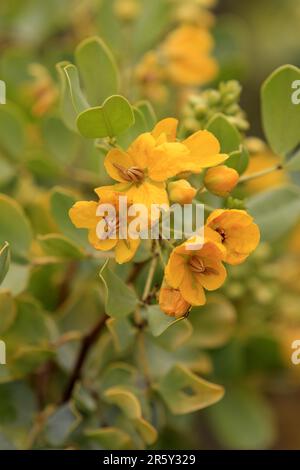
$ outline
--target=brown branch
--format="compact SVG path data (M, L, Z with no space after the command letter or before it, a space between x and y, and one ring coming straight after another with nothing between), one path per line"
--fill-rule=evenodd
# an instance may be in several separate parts
M81 346L73 371L67 384L65 390L63 394L62 403L66 402L71 398L73 390L77 381L80 379L82 371L83 366L87 357L89 351L91 347L97 340L99 335L105 326L107 318L109 318L105 314L99 321L92 329L83 339Z

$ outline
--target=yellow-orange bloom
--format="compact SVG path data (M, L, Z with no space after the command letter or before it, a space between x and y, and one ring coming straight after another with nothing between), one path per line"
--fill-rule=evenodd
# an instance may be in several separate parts
M116 190L124 192L133 203L141 203L150 208L151 204L168 204L168 197L165 184L166 180L184 171L199 173L204 168L216 165L226 160L227 155L220 154L220 146L218 141L209 131L199 131L181 142L175 142L177 123L175 119L170 118L159 122L151 133L142 133L131 145L127 151L117 148L110 150L105 159L104 165L109 175L121 184L117 185Z
M169 198L172 203L187 204L191 203L197 192L197 191L198 190L191 186L191 184L186 180L183 179L175 181L169 183L168 186L168 190Z
M184 300L194 306L205 304L206 300L204 289L211 290L218 289L224 282L226 278L226 270L222 263L225 256L225 250L221 243L217 234L209 228L206 227L204 243L201 249L196 250L191 249L191 245L198 240L194 237L175 248L171 254L165 270L165 275L167 283L174 289L179 290Z
M182 85L200 85L208 82L215 78L218 71L217 61L210 55L214 45L213 39L210 33L207 29L197 26L188 24L184 24L176 29L168 35L161 47L160 50L166 64L166 70L168 75L173 82Z
M208 218L206 223L208 227L218 233L221 241L226 250L226 255L225 262L234 265L242 263L256 248L260 239L260 232L258 226L253 222L253 218L244 210L224 210L220 209L213 212Z
M189 311L190 305L183 297L178 289L174 289L166 284L160 289L159 298L159 304L160 308L166 315L178 318L183 316Z
M205 175L204 180L204 184L207 189L212 193L220 197L227 197L237 184L239 179L239 175L237 171L224 165L223 165L208 169Z
M132 238L122 239L118 239L118 227L119 223L118 216L118 199L120 193L108 186L106 187L97 188L95 191L99 197L99 202L91 201L80 201L74 204L70 210L69 215L74 225L78 228L83 228L88 229L88 238L91 245L96 249L102 251L115 250L115 258L117 262L121 264L127 262L133 257L137 250L140 243L140 239L130 239ZM116 210L116 216L113 220L108 216L99 216L96 214L99 203L104 204L110 204L114 206ZM107 238L102 238L97 235L97 227L100 221L105 222L105 230L107 233ZM115 232L115 236L110 238L111 232Z

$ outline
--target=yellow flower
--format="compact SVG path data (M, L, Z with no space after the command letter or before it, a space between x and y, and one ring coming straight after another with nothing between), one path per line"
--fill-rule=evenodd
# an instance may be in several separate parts
M104 165L109 175L121 184L117 185L116 190L124 192L133 203L140 203L150 208L151 204L168 204L168 197L165 184L166 180L184 171L199 173L204 168L216 165L225 160L228 156L219 154L220 148L218 140L208 131L201 131L197 132L182 142L175 142L177 122L175 119L170 118L159 122L151 133L141 134L131 145L126 152L118 148L110 150L105 159Z
M215 78L217 74L218 68L216 61L210 54L213 47L213 38L207 29L192 25L184 24L176 29L168 35L161 47L160 52L166 64L166 70L171 80L175 83L182 85L200 85L208 82Z
M258 226L253 222L253 218L244 210L224 210L220 209L213 212L207 219L206 225L217 233L219 234L221 241L227 252L225 262L234 265L242 263L247 258L251 252L255 250L260 240L260 234Z
M224 165L213 168L208 169L205 175L204 180L204 184L207 189L212 193L220 197L227 197L237 184L239 179L239 175L237 171Z
M115 250L115 259L120 264L127 262L134 256L140 243L140 239L118 239L118 226L119 222L118 215L118 199L121 193L108 186L107 187L97 188L95 191L99 197L99 202L91 201L79 201L69 210L69 215L74 225L78 228L83 228L88 229L88 238L91 245L96 249L102 251ZM104 204L111 204L115 207L116 213L116 217L112 219L107 215L101 216L96 214L99 203ZM102 238L97 235L97 227L100 221L105 222L105 230L107 233L107 238ZM110 235L115 231L115 236L110 238Z
M229 157L224 154L220 154L220 144L216 137L213 134L206 130L199 130L180 142L186 147L189 156L182 161L177 163L179 169L181 170L177 173L185 172L200 173L203 169L216 166L225 161ZM165 118L157 123L152 132L152 134L158 142L159 140L165 139L169 142L175 142L178 125L178 120L174 118Z
M191 305L187 302L185 300L178 289L174 289L166 284L164 283L160 291L159 296L159 305L161 310L167 315L178 318L184 316L188 311Z
M179 290L184 300L194 306L205 304L206 300L204 289L211 290L218 289L224 282L226 278L226 270L223 265L222 262L226 253L216 233L210 229L206 227L204 243L201 249L195 250L191 249L191 244L197 241L196 236L175 248L171 254L165 270L165 275L167 283L174 289Z

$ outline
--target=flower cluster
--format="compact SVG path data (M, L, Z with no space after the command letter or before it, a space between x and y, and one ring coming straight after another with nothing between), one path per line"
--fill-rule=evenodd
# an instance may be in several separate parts
M197 129L206 127L210 120L218 113L224 114L227 118L239 131L244 132L250 127L245 113L239 105L240 97L242 89L240 84L235 80L231 80L226 82L221 82L218 89L208 89L196 94L194 93L189 96L183 112L184 116L183 125L187 133L193 132Z
M191 203L198 191L185 179L179 177L184 174L200 174L204 169L215 170L225 177L222 182L212 174L206 186L213 192L218 190L220 194L227 195L237 182L234 175L227 175L227 171L234 171L221 164L225 162L228 157L220 152L219 141L209 132L201 129L182 141L176 138L178 122L172 118L166 118L156 124L152 132L143 133L134 141L126 151L116 146L109 150L105 158L104 165L110 177L115 180L115 184L98 188L95 191L100 201L79 201L71 208L69 214L72 221L76 227L88 229L89 241L94 248L101 251L114 250L115 258L118 263L125 263L133 258L141 242L141 238L129 235L125 239L115 234L120 224L120 210L118 205L121 196L126 196L127 206L139 204L147 208L147 224L150 219L152 205L163 205L168 208L171 202L182 204ZM167 315L180 316L185 315L191 305L203 305L205 301L205 290L215 290L222 285L226 277L226 270L223 263L236 264L242 263L256 247L259 241L259 229L253 222L252 217L242 210L220 210L213 211L207 220L204 230L204 242L200 241L199 249L192 244L200 240L200 234L195 235L178 246L174 246L165 269L165 275L159 298L160 307ZM99 213L98 208L100 203L111 204L115 209L113 217L108 213ZM105 231L99 236L99 224Z
M176 85L190 86L201 85L208 83L216 77L218 70L217 61L210 55L214 45L212 36L207 28L189 24L182 24L168 35L164 41L157 50L147 52L138 66L136 70L136 76L138 81L143 89L145 95L154 99L160 98L162 101L165 96L166 90L163 84L166 80Z
M220 210L215 211L208 217L205 228L204 245L198 250L191 249L196 237L190 239L175 248L172 252L165 270L165 284L161 290L159 301L162 310L170 316L181 316L187 313L190 307L202 305L206 303L205 290L212 291L218 289L224 283L227 274L223 263L234 265L242 263L257 246L260 238L259 230L252 218L247 212L240 210ZM166 305L166 296L168 296L168 304Z

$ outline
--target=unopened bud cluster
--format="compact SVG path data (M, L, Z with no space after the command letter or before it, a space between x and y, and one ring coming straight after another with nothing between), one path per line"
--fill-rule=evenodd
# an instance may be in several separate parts
M187 134L195 132L196 130L205 128L212 117L219 113L221 113L225 115L231 123L235 125L239 131L244 132L249 128L249 125L244 112L239 105L241 90L241 86L235 79L227 82L221 82L218 89L208 89L199 94L194 94L190 96L184 111L184 124Z

